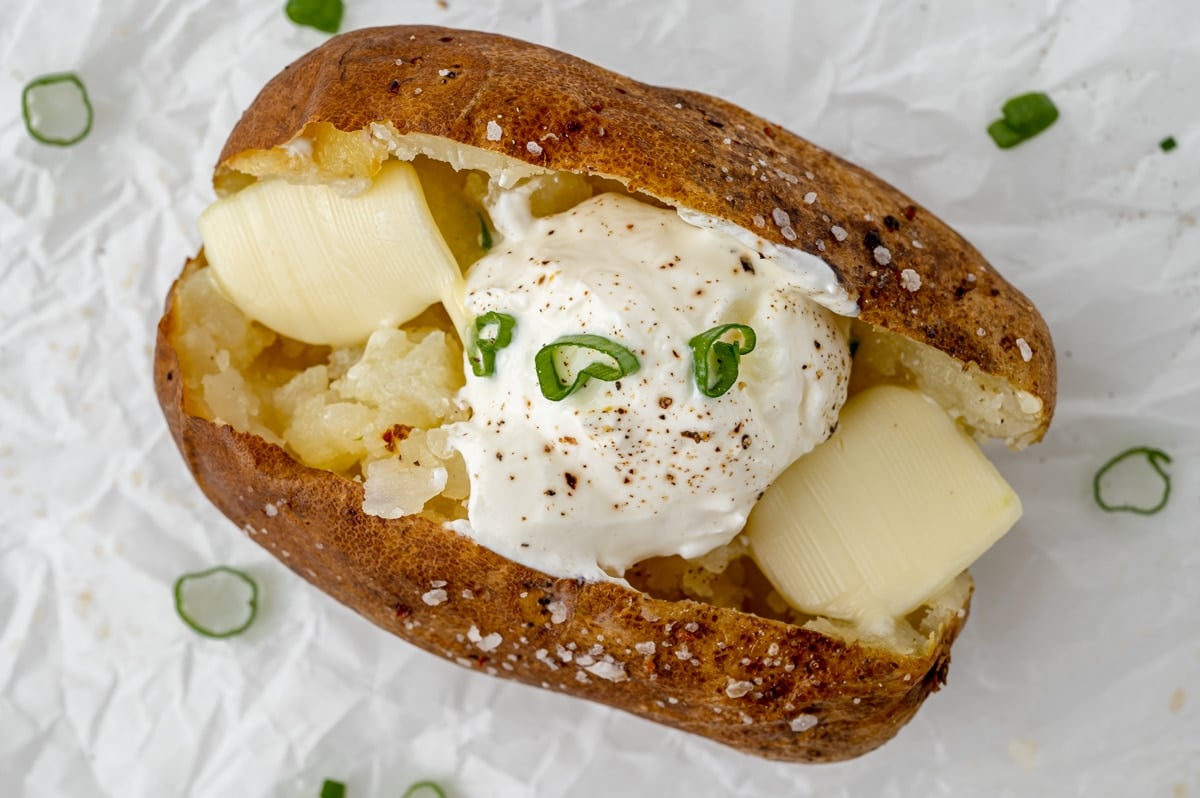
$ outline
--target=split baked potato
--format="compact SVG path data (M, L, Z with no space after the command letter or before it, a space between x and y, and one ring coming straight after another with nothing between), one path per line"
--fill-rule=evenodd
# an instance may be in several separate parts
M368 348L315 346L285 338L246 317L214 284L203 251L188 262L168 297L157 337L154 380L170 431L201 489L224 514L295 572L387 631L459 665L606 704L756 755L787 761L834 761L861 755L888 740L945 681L951 645L965 622L973 585L965 572L897 624L889 637L867 637L845 622L803 615L780 604L754 563L733 549L704 564L662 557L630 569L628 583L559 578L517 564L444 526L464 514L468 477L437 432L467 412L452 400L463 381L463 351L448 316L435 307ZM821 257L857 307L852 387L888 382L913 386L937 401L978 438L1001 438L1018 449L1042 438L1056 402L1054 351L1047 328L1029 301L991 268L978 252L934 216L879 179L759 117L701 93L646 86L553 50L494 35L429 27L391 27L344 33L298 60L269 82L236 125L220 156L213 184L223 197L271 176L356 191L391 158L414 162L439 228L464 268L483 253L477 200L484 187L542 180L532 199L549 213L601 192L614 192L730 225L776 251L799 250ZM363 469L394 454L413 466L407 476L419 483L435 463L444 471L433 497L420 493L421 512L390 519L364 512Z

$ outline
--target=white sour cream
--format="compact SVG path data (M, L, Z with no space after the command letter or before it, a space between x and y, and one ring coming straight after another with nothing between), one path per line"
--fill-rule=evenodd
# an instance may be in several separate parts
M616 194L602 194L565 213L542 219L492 212L504 238L467 276L465 306L471 318L496 310L517 320L511 344L497 353L492 377L468 376L460 397L472 410L471 420L449 427L450 445L464 455L471 481L468 518L452 527L504 556L559 577L618 578L631 565L650 556L697 557L735 537L761 492L788 466L828 437L846 396L850 364L846 335L835 315L811 300L813 278L765 258L724 232L690 225L674 213ZM539 349L563 336L585 333L606 337L632 350L641 364L637 372L613 383L594 379L563 401L553 402L541 393L533 360ZM757 334L757 348L741 358L738 381L723 397L707 398L696 385L689 339L713 327L730 323L750 325Z

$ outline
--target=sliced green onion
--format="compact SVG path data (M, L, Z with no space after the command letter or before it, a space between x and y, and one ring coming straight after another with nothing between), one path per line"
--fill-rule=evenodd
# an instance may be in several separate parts
M1105 512L1129 512L1144 515L1152 515L1158 513L1167 505L1171 490L1171 480L1163 465L1172 463L1170 456L1160 450L1147 447L1133 447L1115 456L1102 466L1093 478L1093 489L1095 501ZM1126 504L1110 505L1103 497L1102 479L1111 469L1127 459L1143 455L1151 467L1163 481L1163 491L1161 497L1157 503L1149 507Z
M175 581L173 590L176 611L185 624L201 635L212 638L227 638L240 634L250 627L256 617L258 606L258 586L250 576L239 570L224 565L182 575Z
M321 787L320 798L344 798L346 791L345 784L340 782L326 779Z
M756 345L756 334L750 326L739 324L719 325L696 336L689 341L693 354L694 373L698 387L705 396L716 398L727 392L737 380L740 356L751 353ZM719 340L728 333L738 333L741 337L741 343Z
M479 238L480 247L485 251L489 251L493 245L493 238L489 227L485 218L482 213L477 213L481 230Z
M633 352L615 341L594 334L567 335L541 348L535 355L535 368L541 391L546 398L552 401L560 401L584 387L590 378L611 382L637 372L641 364ZM590 350L615 362L594 361L576 372L574 379L569 382L559 371L561 358L573 350Z
M1058 119L1059 111L1049 96L1041 92L1032 92L1012 98L1003 104L1002 111L1003 118L993 122L987 129L989 134L1000 148L1007 149L1037 135L1047 129Z
M56 73L38 77L25 86L22 95L22 113L27 131L37 141L49 145L66 147L78 143L88 135L93 125L93 109L84 84L75 73ZM55 135L50 131L55 127L66 127L70 125L70 133L63 135ZM73 87L74 91L62 92L60 87ZM79 121L72 117L82 117Z
M1027 137L1014 130L1002 119L997 119L987 127L987 132L999 148L1006 149L1011 148L1026 140Z
M493 375L495 366L495 352L510 345L512 338L512 333L516 323L515 318L507 314L491 311L476 318L472 335L468 348L468 358L475 376L483 377Z
M1159 145L1161 150L1164 152L1169 152L1173 150L1177 147L1177 142L1173 136L1169 136L1160 141Z
M289 19L299 25L308 26L327 33L336 34L340 28L344 9L342 0L288 0L285 7L285 12Z
M419 792L423 790L430 790L439 798L446 798L446 793L440 785L432 781L425 780L417 782L409 786L401 798L412 798Z

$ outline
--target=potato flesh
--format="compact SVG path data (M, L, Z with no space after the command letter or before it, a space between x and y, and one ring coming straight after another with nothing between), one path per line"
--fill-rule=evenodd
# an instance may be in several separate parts
M441 426L467 417L452 399L463 381L461 348L446 319L426 313L405 330L380 330L362 347L335 348L307 346L281 337L244 317L217 289L207 268L187 274L177 288L181 332L178 347L189 411L257 435L284 448L302 462L352 478L361 477L373 463L392 459L424 469L443 469L445 477L425 484L440 487L426 491L424 512L442 520L464 517L469 484L461 456L446 449Z

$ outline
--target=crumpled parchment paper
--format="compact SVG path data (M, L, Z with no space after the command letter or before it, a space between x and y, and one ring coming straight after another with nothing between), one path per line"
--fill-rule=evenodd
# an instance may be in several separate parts
M344 28L419 21L493 30L556 46L647 81L709 91L750 108L883 175L953 224L1042 308L1059 348L1061 401L1047 442L1019 456L997 450L995 461L1025 499L1025 519L973 568L978 585L972 618L955 649L949 684L890 745L854 763L814 767L769 764L607 709L471 673L406 647L298 580L209 507L184 469L154 402L150 373L153 327L169 284L199 241L194 219L212 198L208 177L225 135L266 78L326 37L288 22L280 0L49 0L6 7L0 34L0 689L0 788L6 796L315 796L324 777L346 781L352 798L396 797L416 778L440 779L454 796L681 795L964 796L1200 796L1200 91L1200 6L1192 0L1014 0L1010 2L662 2L348 0ZM218 562L247 568L263 587L263 611L250 633L227 642L201 639L176 620L169 591L174 577ZM1112 454L1143 443L1172 454L1173 499L1159 516L1104 515L1091 500L1090 476ZM95 127L85 142L65 150L38 145L26 134L19 113L21 87L37 74L79 71L95 105ZM983 132L1006 98L1033 89L1049 91L1063 114L1053 129L1011 151L999 151ZM1157 142L1171 134L1180 146L1164 154Z

